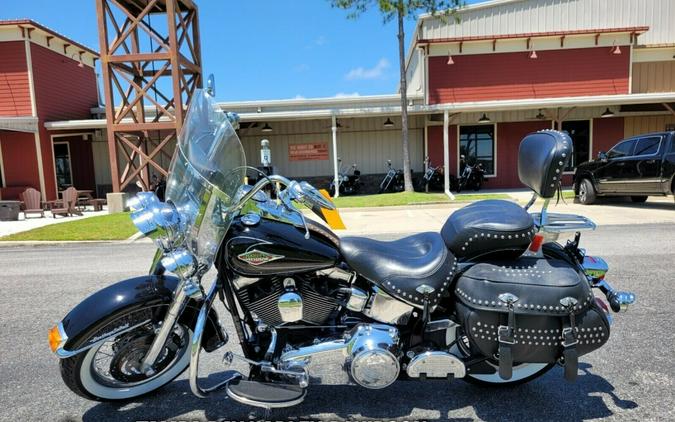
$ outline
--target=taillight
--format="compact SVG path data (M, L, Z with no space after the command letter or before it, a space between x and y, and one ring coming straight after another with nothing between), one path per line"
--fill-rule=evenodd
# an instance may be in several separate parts
M535 253L539 251L542 245L544 238L545 237L541 234L536 234L533 238L529 247L529 251Z

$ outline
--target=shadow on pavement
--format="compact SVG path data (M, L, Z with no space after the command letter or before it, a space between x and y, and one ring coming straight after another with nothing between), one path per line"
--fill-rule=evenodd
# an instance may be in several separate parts
M675 210L675 202L671 201L666 202L664 201L649 201L641 203L636 203L631 201L630 198L615 197L605 197L603 198L599 198L597 203L589 206L592 207L596 205L609 206L620 208L629 208L651 210Z
M161 420L180 419L182 415L192 412L203 413L205 420L247 420L254 418L281 420L291 417L305 419L318 419L321 413L327 418L391 420L401 418L435 420L472 420L476 417L490 421L519 420L563 420L578 421L612 416L614 412L608 407L609 401L621 410L637 409L637 403L617 396L612 385L602 377L593 373L591 365L581 363L577 383L564 382L561 369L557 367L539 379L524 385L507 388L488 388L475 386L459 381L452 382L438 381L402 381L382 390L366 390L359 387L341 386L312 386L303 404L291 408L274 410L268 415L263 410L246 407L230 400L222 389L209 399L198 399L191 394L187 380L178 381L133 403L119 404L99 403L83 414L83 421L122 420ZM213 382L223 376L221 372L211 377ZM451 418L450 414L461 414L461 418Z

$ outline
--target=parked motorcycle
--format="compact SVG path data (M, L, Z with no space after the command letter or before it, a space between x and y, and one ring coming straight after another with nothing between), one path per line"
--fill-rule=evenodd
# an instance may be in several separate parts
M619 312L635 300L631 293L614 291L605 276L609 268L601 258L588 255L579 246L580 230L596 227L591 221L581 216L546 213L546 207L558 188L559 175L571 154L572 142L566 134L549 130L526 135L520 146L519 176L535 193L525 209L510 201L483 200L453 212L440 232L419 233L394 241L381 241L360 237L338 237L327 228L305 217L291 202L301 203L318 212L335 206L308 183L292 181L280 175L265 176L253 186L244 184L245 160L243 149L229 118L206 91L197 90L192 98L170 169L165 203L149 192L140 193L133 204L132 222L159 246L149 274L115 283L85 299L49 332L49 345L60 359L60 374L71 391L91 400L129 400L163 387L189 367L189 383L193 394L205 398L217 388L225 388L229 397L238 402L267 409L300 404L313 384L336 383L381 390L397 380L460 379L473 383L503 386L534 380L560 363L568 380L576 378L579 358L607 343L610 331L609 309ZM234 334L243 353L224 353L225 367L236 360L251 367L248 376L233 371L224 381L207 388L200 384L198 374L200 351L215 352ZM234 333L226 333L213 306L216 297L223 302L234 324ZM530 214L527 210L539 196L545 200L542 212ZM202 279L214 264L218 277L210 285ZM577 234L564 246L554 241L565 232ZM267 185L276 190L276 201L262 193Z
M463 189L468 188L478 191L481 189L484 179L485 172L480 163L476 163L473 165L469 165L464 155L462 155L461 158L463 168L460 176L458 180L457 192L461 192Z
M421 192L430 191L444 191L445 187L444 172L444 166L433 166L428 156L426 156L425 161L427 169L425 173L420 180L418 184L417 190ZM449 186L450 190L456 190L458 185L456 177L453 175L449 175Z
M344 169L342 166L342 159L338 157L338 161L340 169L338 173L338 183L340 195L358 194L361 188L360 176L361 172L357 168L356 163L352 164L352 174L348 175L348 169ZM335 182L333 179L329 186L329 192L331 197L335 197Z
M403 170L399 169L399 170L392 168L391 160L387 160L388 171L380 184L379 188L378 193L393 192L401 192L404 190L405 186Z

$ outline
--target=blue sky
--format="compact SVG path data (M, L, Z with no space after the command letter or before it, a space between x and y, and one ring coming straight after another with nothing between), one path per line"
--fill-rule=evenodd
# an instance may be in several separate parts
M395 21L384 25L378 12L366 13L356 20L347 20L345 11L331 8L329 0L198 0L204 73L214 73L217 83L217 98L224 101L272 99L303 97L308 98L347 95L395 94L398 80L398 57ZM27 0L17 1L1 0L0 19L31 18L98 51L98 38L94 0ZM415 25L415 20L406 20L406 48Z

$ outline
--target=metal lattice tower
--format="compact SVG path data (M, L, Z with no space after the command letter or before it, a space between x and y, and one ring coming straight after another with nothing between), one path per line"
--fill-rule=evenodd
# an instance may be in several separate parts
M165 176L175 147L177 134L180 130L189 101L194 91L202 85L201 57L197 6L192 0L96 0L107 125L107 135L114 192L119 192L132 182L138 179L145 189L149 188L151 175Z

